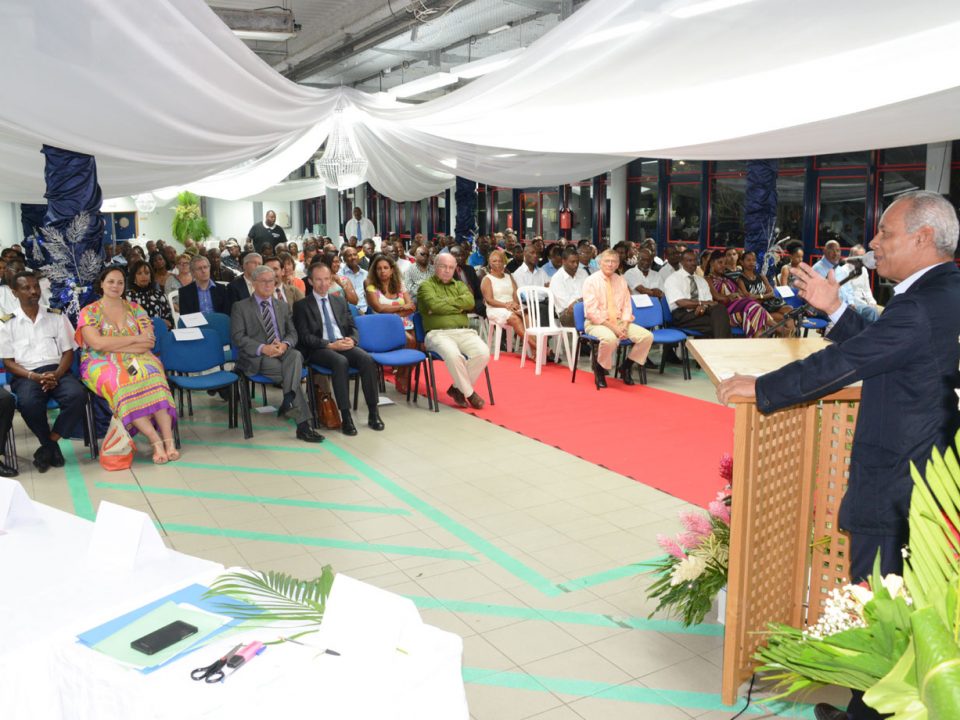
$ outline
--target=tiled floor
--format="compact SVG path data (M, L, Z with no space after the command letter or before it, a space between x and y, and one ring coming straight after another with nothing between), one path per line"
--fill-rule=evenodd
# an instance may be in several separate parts
M269 415L254 415L256 437L246 442L238 430L227 430L224 404L204 396L194 401L195 416L182 422L183 459L161 468L139 461L129 472L105 473L75 442L67 468L37 475L28 463L36 442L17 421L23 485L35 499L88 517L102 498L142 510L155 517L170 547L229 565L280 570L302 577L314 577L323 565L414 599L426 621L464 638L464 676L471 714L477 720L613 720L629 718L717 720L732 717L744 704L724 709L719 700L722 630L711 616L705 625L687 630L675 623L646 619L653 607L645 598L646 577L632 564L658 556L657 532L677 532L676 514L684 502L552 448L446 407L436 414L402 403L384 408L385 433L362 430L352 439L335 432L320 447L294 442L292 428ZM649 375L653 386L712 401L714 391L701 372L685 383L673 367L665 376ZM779 709L782 717L812 717L809 704ZM771 709L750 706L747 717L773 716ZM516 356L502 355L499 362L516 362ZM827 693L842 701L844 692ZM537 392L531 369L531 392Z

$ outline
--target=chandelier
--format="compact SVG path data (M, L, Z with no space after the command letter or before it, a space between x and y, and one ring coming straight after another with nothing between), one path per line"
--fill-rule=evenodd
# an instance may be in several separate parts
M324 154L315 164L318 175L328 187L340 190L353 188L364 182L369 162L360 150L352 129L344 116L342 106L338 105L334 113L331 132L328 137Z

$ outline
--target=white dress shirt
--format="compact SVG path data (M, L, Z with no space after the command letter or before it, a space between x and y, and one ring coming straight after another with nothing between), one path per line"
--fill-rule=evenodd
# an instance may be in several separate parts
M894 295L898 295L905 292L917 281L925 274L935 267L944 263L936 263L936 264L928 266L917 271L894 286L893 291ZM842 302L839 308L829 315L831 325L838 321L849 305L847 302Z
M565 269L561 268L551 277L550 290L554 296L555 305L554 306L557 313L561 312L571 305L574 301L581 299L583 285L588 275L582 266L578 266L576 273L572 278Z
M646 275L637 267L633 267L623 274L632 293L637 291L635 290L638 286L642 286L648 290L662 290L661 281L659 274L651 269Z
M58 310L53 310L41 304L35 322L29 319L19 305L12 314L4 314L5 321L0 322L0 357L12 359L26 369L31 371L44 366L59 364L63 352L76 349L75 332L68 318Z
M661 290L665 285L666 281L671 275L677 271L669 263L665 262L659 269L658 272L659 280L660 278Z
M358 297L357 307L361 314L365 313L367 308L367 304L364 285L369 272L360 267L355 274L348 266L344 266L341 270L341 275L349 280L353 285Z
M355 219L351 219L345 224L344 233L345 239L349 240L350 237L358 237L358 244L367 239L373 239L376 234L376 230L372 222L367 217L362 217L359 222Z
M709 285L703 277L689 274L682 267L670 275L664 283L663 290L672 313L677 307L677 300L691 300L690 283L689 278L694 278L698 292L698 301L708 302L712 300L712 296Z
M514 279L518 287L529 286L538 286L543 287L548 285L550 279L542 269L538 267L531 271L524 262L513 274Z
M327 295L320 295L315 292L312 292L322 319L322 337L328 342L332 342L344 338L337 323L333 309ZM329 316L331 322L327 323L327 316L324 312L324 304L326 306ZM332 324L332 328L327 326Z

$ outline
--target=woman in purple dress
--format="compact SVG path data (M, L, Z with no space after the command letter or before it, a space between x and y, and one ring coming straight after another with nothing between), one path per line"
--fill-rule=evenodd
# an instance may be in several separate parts
M755 337L761 334L765 328L773 323L772 317L754 298L741 294L736 281L726 276L725 253L721 250L716 250L710 255L709 272L706 278L713 294L713 300L725 306L729 315L731 326L741 327L747 337Z

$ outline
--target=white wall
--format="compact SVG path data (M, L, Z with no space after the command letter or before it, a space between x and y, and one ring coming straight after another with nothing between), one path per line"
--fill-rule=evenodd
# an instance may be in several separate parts
M6 202L0 202L0 247L6 248L21 242L22 238L22 230L20 222L20 211L18 203Z
M205 216L213 234L213 238L220 239L235 238L242 244L253 224L263 219L254 217L253 203L248 201L229 201L211 198L205 198Z
M295 204L299 206L299 203L292 203L288 201L278 201L264 200L262 203L262 210L264 217L269 210L275 211L279 223L284 230L289 241L297 235L302 233L302 222L295 216L292 206ZM286 219L286 223L281 221L282 217ZM257 219L262 221L263 217Z

